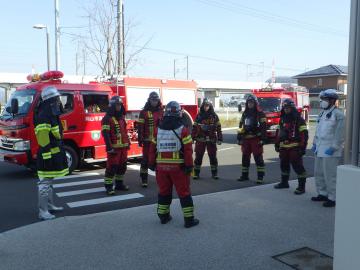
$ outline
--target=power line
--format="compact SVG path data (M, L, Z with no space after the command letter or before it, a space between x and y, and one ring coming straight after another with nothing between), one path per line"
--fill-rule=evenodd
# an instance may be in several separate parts
M276 23L281 24L285 26L290 26L324 34L334 35L343 37L347 37L346 34L338 30L327 27L317 25L291 18L261 10L253 8L248 7L232 1L228 1L206 0L194 0L201 3L211 6L223 9L236 14L243 14L249 16Z
M196 59L200 59L214 62L218 62L222 63L240 65L247 66L249 65L257 67L263 67L269 69L273 68L272 67L271 65L253 64L239 61L235 60L224 59L211 57L198 55L188 54L188 53L172 51L163 49L147 47L138 46L134 45L129 45L129 47L138 48L139 48L150 51L154 51L172 55L176 55L185 57L187 56ZM297 68L283 67L277 66L276 69L278 70L282 70L298 72L303 72L304 70L305 69ZM73 37L74 38L79 38L90 39L92 38L76 34L66 32L62 32L62 34L65 34Z

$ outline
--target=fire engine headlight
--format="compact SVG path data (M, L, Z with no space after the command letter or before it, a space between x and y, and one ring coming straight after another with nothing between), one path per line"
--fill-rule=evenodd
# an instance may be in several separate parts
M272 125L268 128L271 130L275 130L279 128L279 125Z
M14 143L14 150L17 151L23 151L30 150L30 141L28 140L22 140L24 141L19 141Z

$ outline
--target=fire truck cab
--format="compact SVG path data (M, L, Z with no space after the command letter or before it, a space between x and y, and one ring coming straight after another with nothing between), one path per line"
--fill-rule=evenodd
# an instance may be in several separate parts
M269 87L261 89L253 89L252 92L257 98L259 103L260 108L262 109L266 116L267 126L267 136L269 141L273 141L276 136L278 128L279 130L280 115L282 103L284 99L290 98L294 100L297 109L302 115L308 124L309 118L309 95L308 91L305 87L297 86L291 86L283 85L282 87L276 88Z
M59 71L50 71L38 76L27 77L31 82L16 89L0 116L0 159L9 162L25 166L35 170L35 163L38 146L34 131L33 119L41 99L41 91L48 86L55 86L61 94L60 98L65 112L60 117L64 131L63 142L71 172L83 162L100 161L106 158L105 144L101 132L101 121L105 115L110 99L114 94L122 97L127 113L126 118L129 138L132 144L128 153L129 157L141 156L141 149L137 143L136 121L142 108L146 101L150 92L154 91L158 92L163 103L173 100L179 100L185 110L185 120L190 127L197 112L196 84L192 81L172 81L156 79L132 78L125 78L116 81L92 82L84 84L72 84L61 80L63 73Z

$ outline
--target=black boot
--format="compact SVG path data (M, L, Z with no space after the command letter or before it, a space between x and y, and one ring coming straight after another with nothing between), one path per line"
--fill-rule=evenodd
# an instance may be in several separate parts
M256 181L257 184L263 184L264 183L263 176L258 176L257 180Z
M148 186L148 174L146 173L140 173L141 180L142 186L143 188L147 188Z
M116 180L115 183L115 190L118 190L125 191L129 190L129 186L125 185L122 180Z
M186 228L190 228L195 226L199 224L199 220L193 217L185 217L184 220L184 227Z
M240 181L249 181L249 179L248 172L243 172L241 177L236 180Z
M305 189L306 179L299 179L298 182L298 186L294 192L294 194L299 195L300 195L305 193Z
M111 196L115 195L115 190L114 192L113 184L105 184L106 194L109 196Z
M215 168L215 166L211 168L212 178L216 180L219 179L218 175L217 174L218 170L217 169L217 165Z
M166 224L172 220L172 216L168 213L169 214L158 214L161 224Z
M312 197L311 199L312 201L317 202L324 202L328 201L328 197L323 195L319 195L315 197Z
M169 222L172 218L170 214L170 207L172 199L172 195L162 195L158 194L158 200L157 213L160 220L161 224L165 224Z
M323 207L328 207L326 208L335 207L336 206L336 202L329 199L327 201L323 203Z
M275 189L284 189L289 188L289 183L288 185L289 177L288 175L282 175L281 180L281 182L275 185L274 186Z
M185 228L189 228L195 226L199 224L199 220L194 218L194 207L192 197L191 195L179 199L181 200L180 201L182 208L184 216L184 226Z
M200 175L199 177L200 173L200 168L196 168L198 167L196 165L194 169L194 174L193 179L196 180L200 178Z
M275 189L284 189L289 188L289 186L288 182L283 182L283 181L275 185L274 186Z

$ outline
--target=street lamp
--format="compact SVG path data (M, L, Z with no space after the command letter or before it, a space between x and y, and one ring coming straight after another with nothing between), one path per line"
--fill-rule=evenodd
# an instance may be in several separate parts
M50 69L50 43L48 27L46 25L42 24L37 24L33 26L33 28L38 29L46 29L47 48L47 62L48 72Z

